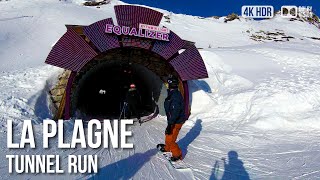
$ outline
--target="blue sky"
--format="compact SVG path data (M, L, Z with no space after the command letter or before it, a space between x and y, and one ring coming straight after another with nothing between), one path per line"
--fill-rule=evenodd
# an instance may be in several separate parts
M272 5L276 10L280 10L281 6L284 5L308 6L312 6L314 12L318 15L320 15L320 0L122 0L122 1L133 4L140 4L159 8L174 12L174 13L178 13L199 16L207 17L216 15L217 16L222 16L227 15L233 12L238 13L236 14L241 14L241 7L244 5Z

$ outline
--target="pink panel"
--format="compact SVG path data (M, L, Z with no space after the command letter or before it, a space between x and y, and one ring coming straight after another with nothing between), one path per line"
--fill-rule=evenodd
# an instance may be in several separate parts
M190 106L190 102L189 97L190 99L189 94L189 90L188 83L187 81L183 81L184 94L185 110L186 119L188 119L190 115L189 106Z
M116 35L114 34L109 34L105 33L106 24L113 24L113 22L111 18L109 18L94 23L88 26L83 28L84 29L84 33L93 43L99 50L101 52L107 51L107 50L120 47L120 44Z
M138 28L140 23L158 26L160 24L163 14L157 11L147 8L139 6L125 5L119 5L114 7L118 25L123 26L135 27Z
M77 73L75 72L71 72L70 76L69 76L66 88L66 96L65 100L64 119L66 120L70 119L71 116L70 116L71 96L71 90L74 79L75 78Z
M122 38L123 47L136 47L146 49L150 49L152 41L152 40L140 38L131 37L127 36L126 36Z
M184 41L177 35L173 32L171 31L169 35L169 41L156 41L153 47L152 51L158 54L167 60L175 54L185 45L185 41Z
M203 78L207 78L208 76L206 68L202 58L199 52L196 47L193 44L191 47L186 50L181 54L170 61L170 63L175 69L179 74L180 77L183 81L196 79Z
M67 31L59 40L54 46L48 56L45 62L45 63L60 67L66 69L77 72L88 62L96 56L97 54L87 43L84 39L79 36L74 30L70 28L71 29L67 29Z

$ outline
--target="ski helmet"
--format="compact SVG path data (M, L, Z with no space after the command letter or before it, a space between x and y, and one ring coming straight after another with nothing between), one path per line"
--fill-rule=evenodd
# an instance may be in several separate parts
M167 80L169 87L169 89L173 89L178 88L179 82L177 78L173 77L172 77Z

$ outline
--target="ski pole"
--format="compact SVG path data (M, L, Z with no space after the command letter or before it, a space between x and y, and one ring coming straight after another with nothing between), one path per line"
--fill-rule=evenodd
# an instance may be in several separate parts
M124 102L124 105L120 113L119 120L121 120L121 117L124 110L126 106L126 102Z

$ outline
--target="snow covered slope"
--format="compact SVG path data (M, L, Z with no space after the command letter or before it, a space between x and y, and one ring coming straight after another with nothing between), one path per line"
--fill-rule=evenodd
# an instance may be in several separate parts
M315 25L299 21L289 21L278 16L271 20L255 21L242 19L224 23L223 19L205 18L176 14L157 9L169 17L163 19L162 24L171 29L183 38L195 42L203 57L209 74L209 78L190 82L192 101L192 115L183 128L178 140L185 155L185 162L192 166L194 179L222 179L237 175L248 176L252 179L317 179L320 175L319 166L320 150L320 40L320 31ZM6 154L58 154L64 156L71 154L98 154L101 158L99 175L72 175L68 174L49 176L49 179L66 179L82 178L103 179L107 177L111 179L193 179L188 175L179 173L173 170L156 155L155 145L163 141L166 122L162 117L139 126L132 127L134 136L132 141L135 145L135 150L91 149L62 150L54 148L49 150L33 149L9 151L6 147L6 119L13 119L17 128L24 119L33 119L37 125L36 129L41 133L41 119L52 117L47 107L47 91L61 70L43 63L52 46L66 30L64 24L78 24L87 25L105 18L114 17L113 6L122 2L114 1L99 8L82 6L81 1L33 0L20 1L19 0L0 1L0 91L0 152L0 179L43 179L45 174L10 176L7 172ZM71 126L73 122L65 122ZM64 163L61 167L66 168Z

